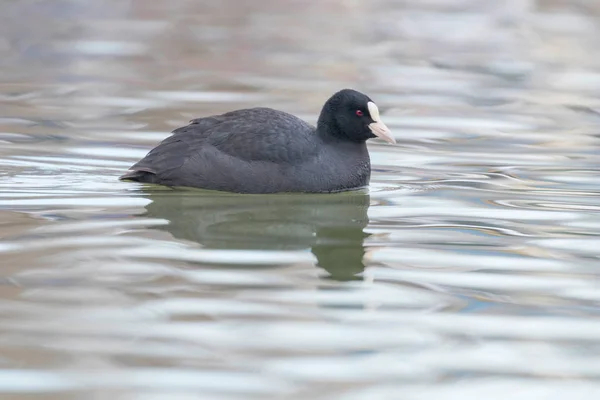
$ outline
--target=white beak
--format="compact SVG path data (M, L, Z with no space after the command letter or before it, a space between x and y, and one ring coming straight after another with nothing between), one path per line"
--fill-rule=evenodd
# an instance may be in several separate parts
M396 141L388 127L382 122L380 118L378 109L376 105L372 102L368 102L368 109L371 117L375 122L368 125L369 128L374 135L383 140L394 145Z

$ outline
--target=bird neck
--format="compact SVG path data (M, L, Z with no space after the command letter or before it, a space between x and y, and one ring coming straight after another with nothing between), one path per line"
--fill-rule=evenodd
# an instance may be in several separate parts
M326 103L321 112L317 122L316 130L319 137L326 142L343 140L345 136L333 117L332 112Z

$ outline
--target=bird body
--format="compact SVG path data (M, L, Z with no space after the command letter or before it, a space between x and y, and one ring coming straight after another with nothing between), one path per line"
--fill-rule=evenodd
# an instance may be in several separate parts
M315 192L332 192L356 189L368 185L371 171L369 156L365 141L378 134L369 124L376 126L384 139L394 141L386 127L380 121L377 109L368 97L358 92L346 89L337 93L325 103L316 128L290 114L268 108L255 108L232 111L224 114L192 120L189 125L177 129L129 170L121 179L172 186L195 187L214 190L243 193Z

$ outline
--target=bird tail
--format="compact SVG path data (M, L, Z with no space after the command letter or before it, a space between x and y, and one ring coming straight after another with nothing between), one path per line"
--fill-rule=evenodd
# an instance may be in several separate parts
M129 171L120 177L119 176L119 180L129 181L133 181L147 183L154 183L156 178L156 174L150 170L139 169L135 169Z

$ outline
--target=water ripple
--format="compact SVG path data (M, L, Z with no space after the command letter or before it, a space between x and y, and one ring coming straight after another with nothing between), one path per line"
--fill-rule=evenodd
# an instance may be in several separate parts
M201 2L185 0L145 2L0 2L1 63L0 73L0 299L0 397L159 399L278 399L593 399L599 397L600 292L597 287L600 220L599 128L597 6L557 0L551 5L516 1L404 2L381 0L377 4L332 0L317 2ZM173 130L195 117L255 106L276 107L315 123L324 98L344 86L367 92L377 103L398 144L368 143L374 170L369 190L333 195L243 196L195 190L176 190L118 181L118 176Z

